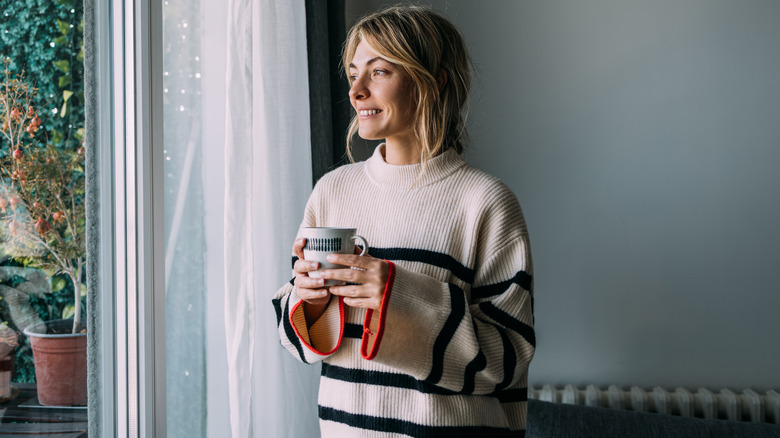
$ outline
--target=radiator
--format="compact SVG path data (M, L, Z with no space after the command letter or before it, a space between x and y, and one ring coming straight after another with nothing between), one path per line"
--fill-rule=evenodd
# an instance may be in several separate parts
M550 385L530 387L529 398L543 401L659 413L690 417L780 424L780 394L774 390L759 393L751 389L746 389L739 393L725 388L715 392L705 388L700 388L694 391L679 387L672 391L659 387L646 390L634 385L627 390L615 385L603 389L593 385L589 385L583 389L572 385L567 385L561 388Z

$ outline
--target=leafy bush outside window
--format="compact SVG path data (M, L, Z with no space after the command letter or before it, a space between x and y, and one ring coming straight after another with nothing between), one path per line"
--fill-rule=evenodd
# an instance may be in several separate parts
M39 112L42 123L37 131L31 133L30 140L42 148L51 147L67 156L82 146L84 129L83 30L83 2L79 0L0 0L0 57L11 61L7 68L16 78L23 74L38 89L32 105ZM32 278L23 268L35 263L25 258L12 258L5 255L4 244L0 244L0 321L9 321L10 303L3 296L4 287L25 291L30 306L41 320L67 318L73 311L73 286L67 276L60 274L52 277L50 287L52 293L39 294L31 291L40 278ZM35 378L29 342L23 334L15 353L15 382L33 382ZM10 153L6 142L0 144L0 154ZM20 333L25 327L15 326L11 321L8 325ZM82 296L81 308L86 306Z

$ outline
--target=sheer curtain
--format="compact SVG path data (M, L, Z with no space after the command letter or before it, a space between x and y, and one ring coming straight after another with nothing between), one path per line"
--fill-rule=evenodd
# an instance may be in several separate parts
M224 248L226 347L228 355L230 419L233 436L311 437L319 435L316 403L318 369L300 364L281 349L276 332L275 314L270 302L273 292L290 278L291 245L302 217L304 205L311 190L311 167L305 7L304 0L229 0L228 7L224 228L225 232Z

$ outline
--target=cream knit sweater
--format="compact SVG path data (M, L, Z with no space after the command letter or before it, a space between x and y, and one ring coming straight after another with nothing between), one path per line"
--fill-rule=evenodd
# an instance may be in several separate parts
M323 437L384 437L393 436L438 437L523 436L525 428L528 366L536 347L533 325L532 268L527 230L517 199L502 182L468 165L452 150L429 161L426 173L418 180L420 165L397 166L385 163L381 145L368 161L340 167L320 179L307 204L302 226L355 227L369 242L371 256L389 261L391 269L380 312L349 307L334 295L325 313L310 328L306 325L300 300L292 283L285 284L274 296L282 345L300 361L308 363L323 362L318 404L321 430Z

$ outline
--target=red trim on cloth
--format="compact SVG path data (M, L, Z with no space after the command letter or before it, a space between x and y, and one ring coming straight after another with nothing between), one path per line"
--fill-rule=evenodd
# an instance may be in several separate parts
M297 336L302 343L304 345L310 350L316 354L324 356L331 355L339 348L342 341L345 323L343 297L339 297L339 313L340 329L336 346L330 352L322 352L310 345L304 340L295 324L295 322L292 316L298 309L302 305L304 301L302 300L295 304L291 310L289 316L290 322ZM301 307L301 312L304 312ZM311 340L311 335L309 337Z
M388 264L389 268L388 278L385 287L382 300L379 311L379 320L377 333L371 333L370 326L374 311L373 309L367 309L363 327L364 331L361 341L361 355L364 359L371 360L375 358L378 352L382 338L385 326L388 303L394 282L396 268L394 263L389 261L385 260ZM369 337L374 334L374 340L369 350Z

